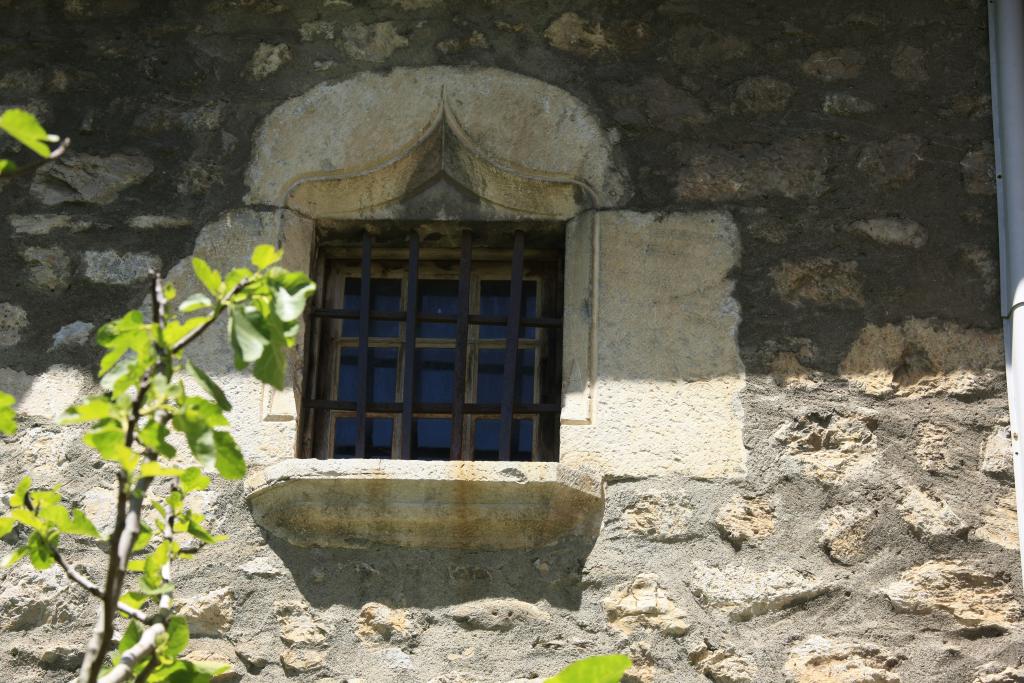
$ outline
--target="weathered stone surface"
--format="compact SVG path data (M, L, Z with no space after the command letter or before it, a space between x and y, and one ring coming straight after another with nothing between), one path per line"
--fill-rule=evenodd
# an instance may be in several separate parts
M693 562L693 573L690 586L693 593L705 606L721 610L733 621L746 621L758 616L804 603L830 591L830 586L810 573L786 567L765 567L754 569L737 565L717 567L703 561Z
M628 529L633 533L649 540L669 543L692 538L698 534L690 525L695 511L685 497L666 493L641 494L623 508L623 518Z
M878 107L872 102L857 96L846 93L831 93L826 95L822 103L822 111L827 114L839 116L856 116L873 113Z
M813 53L808 59L804 61L801 67L805 74L826 82L852 79L859 76L866 62L865 56L858 50L851 48L836 48Z
M656 574L640 574L631 581L620 585L602 601L609 624L614 628L628 635L637 629L651 629L669 636L681 636L686 634L690 627L685 620L686 614L669 596Z
M946 394L958 398L965 398L988 390L1003 367L1003 346L1001 333L963 328L952 322L933 320L910 319L901 325L867 325L854 342L849 352L840 365L840 374L858 389L873 396L929 396Z
M961 626L986 632L1002 632L1024 619L1024 611L1006 579L960 561L932 560L902 572L899 580L889 585L884 591L896 612L922 614L943 613L951 615Z
M745 543L766 538L775 531L775 505L769 498L761 496L751 496L737 495L718 510L715 519L715 524L723 538L739 549Z
M705 640L699 645L688 652L689 662L702 674L715 683L754 683L757 679L758 670L753 661L730 646L714 647Z
M1015 497L1013 493L1008 493L997 500L996 504L984 512L982 525L975 532L976 537L1010 550L1016 550L1019 546L1018 530Z
M893 218L876 218L866 220L856 221L848 226L851 231L857 232L883 244L909 247L918 249L924 246L927 240L927 234L923 227L917 222L905 219Z
M525 625L527 626L549 622L551 617L542 609L530 603L510 598L498 598L481 600L462 604L453 608L450 613L454 621L467 630L508 631L518 626Z
M71 405L95 387L90 376L78 368L55 364L35 376L6 368L0 367L0 386L17 398L16 411L22 415L44 417L48 419L55 419ZM3 346L3 304L0 304L0 346Z
M804 640L793 648L785 665L786 683L900 683L901 677L892 670L899 664L899 659L876 645L829 638L819 635L814 635Z
M601 25L588 22L577 14L573 12L568 12L561 15L550 24L544 32L544 36L553 47L583 57L592 57L604 51L613 50L613 45Z
M964 246L960 251L961 256L982 282L986 294L993 295L999 290L999 282L998 263L992 252L985 248L973 246Z
M795 306L800 306L806 303L822 305L863 305L864 301L857 261L839 261L828 258L814 258L801 262L784 261L770 272L776 291L783 300Z
M1024 665L1013 666L1013 665L1008 666L995 662L988 662L976 671L971 683L1024 683Z
M217 130L221 126L225 111L224 102L210 102L194 107L184 106L181 102L169 101L147 106L135 118L132 125L136 129L150 133L172 131L182 131L196 132Z
M968 527L958 515L950 508L948 504L929 491L925 491L913 485L899 504L898 508L904 520L909 524L914 535L920 538L936 538L962 536L967 533Z
M48 235L55 229L64 229L72 233L81 232L94 226L91 220L76 217L66 214L13 214L7 217L16 234L36 236Z
M312 42L318 40L333 40L335 36L335 24L329 21L320 20L307 22L300 25L299 30L300 38L302 42Z
M769 76L759 76L745 79L737 86L736 95L736 101L744 109L751 112L777 112L785 110L795 90L789 83L780 80Z
M857 168L868 176L869 181L884 188L894 189L905 185L914 179L919 164L923 157L923 142L918 136L907 134L883 142L871 143L865 146L857 162Z
M781 426L773 436L775 442L784 446L786 456L797 463L805 475L829 484L835 484L862 475L871 470L874 465L878 447L874 432L878 421L872 413L862 412L849 414L809 412Z
M1004 479L1013 478L1012 446L1009 427L998 427L988 436L981 448L979 468L982 472L992 477Z
M173 216L155 215L139 215L131 218L128 223L130 227L141 230L171 228L181 228L191 226L191 221L186 218Z
M918 47L903 45L897 49L891 60L890 71L895 77L912 85L918 85L927 81L929 77L927 67L926 54L924 50Z
M22 307L6 302L0 302L0 347L10 347L20 342L22 332L29 324L27 313Z
M484 34L478 31L473 31L467 36L460 38L455 38L439 41L435 46L440 53L447 55L452 55L461 53L468 49L474 48L479 49L486 49L490 47L489 42Z
M371 62L384 62L397 50L409 45L409 40L397 31L393 22L388 21L371 24L352 23L343 27L338 45L347 55L353 59Z
M832 560L845 565L850 565L865 559L867 554L865 543L878 512L867 506L849 506L830 509L820 520L818 527L821 532L819 543Z
M995 179L995 163L994 148L991 143L985 143L981 147L969 151L963 158L960 163L961 174L965 191L969 194L978 195L992 195L996 194Z
M628 84L610 84L608 89L610 100L615 109L615 119L624 126L643 128L652 127L676 133L680 133L696 125L703 125L711 120L711 115L701 100L683 89L670 84L662 78L649 76L636 83Z
M81 346L89 343L92 338L92 333L95 328L93 323L82 321L76 321L62 326L53 336L53 342L50 348L51 351L66 347Z
M687 23L676 30L669 44L669 55L673 62L685 67L702 67L707 65L733 61L744 57L751 52L751 44L734 34L726 33L700 23Z
M684 165L678 178L677 195L680 199L709 202L752 199L770 196L793 198L821 196L827 188L828 151L824 138L810 134L798 137L788 138L766 145L747 145L731 149L718 149L693 156Z
M236 659L234 649L230 643L224 640L191 639L187 650L182 658L188 661L198 663L226 663L230 665L229 670L211 679L215 683L233 683L241 679L246 672Z
M956 454L956 440L950 429L944 426L927 422L921 422L916 427L914 433L916 444L914 451L914 457L925 471L936 473L948 471L958 465Z
M659 216L629 212L600 212L601 235L598 256L601 269L598 291L604 323L596 329L596 381L593 386L593 419L591 424L563 425L560 434L561 461L566 464L592 467L612 476L636 477L676 472L702 478L731 478L745 471L746 451L743 445L740 396L746 375L736 344L736 326L739 319L728 274L738 258L736 225L722 213L666 214ZM643 261L643 270L634 266Z
M78 506L102 534L110 534L113 530L116 521L117 499L116 490L105 486L93 486L86 491L78 502Z
M60 569L55 566L43 571L36 570L25 560L0 574L0 632L23 631L46 625L64 626L73 621L86 606L86 595L74 586L69 586Z
M287 601L274 601L274 612L278 622L280 639L286 644L303 646L319 644L326 640L329 634L328 630L313 614L308 604L302 601L291 600Z
M380 644L387 643L406 646L415 644L418 640L422 630L407 610L390 608L383 604L371 602L363 605L359 613L356 635L365 644Z
M27 268L28 277L31 284L44 291L57 292L67 289L70 283L71 270L70 265L71 261L66 252L60 247L33 247L22 248L20 255Z
M44 166L36 172L30 190L32 197L43 204L49 206L72 202L91 203L105 205L114 202L120 192L141 182L152 173L154 167L152 162L145 156L118 154L103 157L85 154L68 154L55 163Z
M289 648L283 651L280 656L280 661L285 672L291 675L297 675L312 672L322 668L326 660L326 653L314 650L298 649Z
M216 637L226 635L234 621L234 604L235 596L232 588L224 587L205 594L183 599L180 603L179 613L188 620L190 632L195 636Z
M286 573L280 561L269 557L260 556L249 561L239 567L243 574L250 578L272 578L282 576Z
M276 44L260 43L254 52L247 67L249 75L256 80L262 80L276 72L293 58L290 47L285 43Z
M93 282L110 285L129 285L146 280L151 270L159 272L161 268L161 261L159 257L151 254L141 253L119 253L113 250L103 251L86 251L82 257L85 278Z

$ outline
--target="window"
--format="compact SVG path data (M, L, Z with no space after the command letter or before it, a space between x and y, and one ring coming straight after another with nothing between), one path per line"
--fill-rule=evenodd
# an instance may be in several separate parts
M447 224L397 226L385 224L338 231L324 230L318 252L319 300L313 312L304 428L308 453L320 458L380 458L434 460L557 460L561 381L562 229L545 224L527 232L523 224L489 225L477 229Z

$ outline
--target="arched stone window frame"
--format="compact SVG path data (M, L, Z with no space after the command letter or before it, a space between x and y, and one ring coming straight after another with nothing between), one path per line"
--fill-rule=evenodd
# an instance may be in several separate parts
M506 548L544 545L566 535L595 535L600 525L604 477L630 477L680 473L707 478L742 477L745 462L738 396L744 380L734 336L738 317L728 274L738 260L737 230L728 215L719 212L655 215L621 210L631 194L614 138L580 100L548 83L497 69L429 67L359 75L343 82L322 84L272 110L258 131L246 177L248 208L230 212L202 231L195 253L228 268L253 244L272 241L285 247L286 267L311 271L316 221L369 220L564 221L566 226L561 435L561 462L449 462L297 459L297 406L302 394L303 348L290 355L294 391L261 393L254 380L232 372L229 355L210 347L199 347L236 404L235 422L249 435L242 444L255 466L246 486L256 521L297 545L341 546L380 542L411 546ZM637 286L661 308L636 321ZM621 293L599 275L605 258L617 284L636 279L635 291ZM654 264L661 270L633 277L625 260ZM603 291L614 313L601 332L607 343L599 350ZM372 530L351 522L369 506L377 512ZM170 274L187 286L189 278L184 262ZM608 226L611 251L602 246L602 231ZM668 325L663 332L650 322L660 315ZM608 377L598 378L599 361ZM676 315L678 301L687 311Z

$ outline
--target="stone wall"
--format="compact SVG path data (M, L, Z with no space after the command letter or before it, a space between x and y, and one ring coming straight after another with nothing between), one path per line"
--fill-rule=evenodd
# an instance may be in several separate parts
M0 488L8 489L28 470L44 485L65 481L67 496L103 522L110 480L72 430L55 427L53 415L92 384L94 327L141 301L149 267L168 269L196 250L239 261L228 243L202 241L204 225L256 233L266 227L259 212L239 220L257 127L278 105L319 85L398 66L487 66L531 76L578 97L606 130L634 194L618 208L638 213L726 213L739 231L732 295L742 312L735 374L746 463L741 477L616 476L607 484L604 526L596 542L568 541L530 553L373 548L330 550L293 547L256 527L238 484L221 483L201 501L216 530L232 537L182 568L178 588L193 627L192 657L229 659L235 680L498 682L541 677L583 655L621 650L635 659L632 681L1008 682L1023 679L1024 624L1001 354L985 5L977 0L722 3L705 0L650 2L445 2L441 0L220 0L159 3L136 0L0 0L0 105L28 106L54 131L72 136L74 154L28 178L0 184L0 386L20 398L22 429L0 444ZM0 575L0 672L11 681L65 681L94 608L58 574L19 567ZM99 575L98 548L83 542L67 552L86 571Z

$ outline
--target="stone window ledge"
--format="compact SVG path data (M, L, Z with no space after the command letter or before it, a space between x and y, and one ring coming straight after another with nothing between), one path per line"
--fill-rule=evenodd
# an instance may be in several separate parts
M337 460L284 460L252 473L246 480L246 495L256 522L274 535L294 545L308 547L363 547L375 545L395 545L404 547L491 550L529 549L549 545L569 536L596 538L603 514L603 483L600 475L588 469L571 467L560 463L411 461L357 459Z

